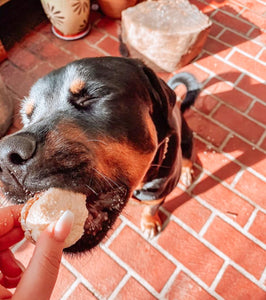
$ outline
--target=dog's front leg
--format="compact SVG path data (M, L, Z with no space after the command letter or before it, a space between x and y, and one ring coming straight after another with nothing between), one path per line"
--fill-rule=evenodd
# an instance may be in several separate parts
M141 229L143 232L146 238L152 238L162 231L162 222L159 216L159 208L164 202L165 198L161 198L163 199L156 200L149 202L144 202L145 205L141 216Z

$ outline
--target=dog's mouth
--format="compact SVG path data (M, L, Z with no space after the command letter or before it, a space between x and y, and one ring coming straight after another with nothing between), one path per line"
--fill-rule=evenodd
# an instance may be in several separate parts
M96 236L97 232L102 230L103 223L109 220L109 214L117 211L119 212L123 209L125 202L127 191L127 189L123 187L120 187L99 195L87 196L86 204L88 211L88 217L84 225L84 232L91 235Z
M87 197L86 201L86 205L88 212L88 216L85 222L84 227L84 233L80 239L73 245L63 250L70 253L78 252L82 252L90 249L96 246L105 236L114 223L116 219L121 212L125 205L128 199L128 188L125 186L120 186L99 194L92 194Z
M124 207L129 197L129 188L124 184L103 189L99 192L92 192L85 188L69 187L54 185L48 187L67 189L71 191L81 193L86 195L86 204L88 215L84 225L84 232L81 238L73 245L63 250L66 252L74 253L79 252L83 252L92 248L101 242L111 228ZM26 189L24 187L22 192L21 187L17 189L18 195L14 191L10 192L6 191L3 186L3 191L6 196L12 202L18 204L22 204L26 202L37 194L47 191L46 187L42 188Z
M96 246L106 235L125 205L129 197L130 192L130 188L125 184L120 181L119 183L112 181L104 182L96 181L88 187L88 182L81 180L74 185L70 180L58 180L58 178L49 177L45 177L37 182L32 179L31 184L26 185L13 178L16 176L11 174L13 179L14 184L3 183L2 188L6 198L17 204L22 204L26 202L37 194L44 192L51 187L68 190L86 195L86 204L88 215L84 225L84 233L80 239L73 245L65 249L65 252L82 252L90 249Z

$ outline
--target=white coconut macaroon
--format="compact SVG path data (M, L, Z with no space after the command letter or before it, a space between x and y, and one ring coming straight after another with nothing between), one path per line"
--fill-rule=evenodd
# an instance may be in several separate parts
M88 216L88 212L86 206L86 195L65 190L57 188L51 188L46 191L36 195L25 204L21 212L21 225L25 233L26 238L34 242L36 242L41 232L45 230L51 223L55 223L67 210L71 211L74 215L74 223L71 231L65 242L65 248L69 247L74 244L80 239L84 232L84 225Z

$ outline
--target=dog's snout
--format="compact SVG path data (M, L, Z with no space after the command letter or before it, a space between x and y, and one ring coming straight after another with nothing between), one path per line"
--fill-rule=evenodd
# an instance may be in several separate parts
M0 171L5 167L3 166L12 167L17 166L23 164L33 157L34 154L36 150L36 141L33 136L27 135L15 135L7 137L0 142Z

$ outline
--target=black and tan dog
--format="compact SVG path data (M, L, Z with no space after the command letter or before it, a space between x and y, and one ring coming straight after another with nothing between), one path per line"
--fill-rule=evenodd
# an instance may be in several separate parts
M92 248L100 242L110 228L130 197L134 197L147 204L142 216L142 228L150 237L161 230L161 222L158 216L158 209L164 199L175 187L181 174L182 164L182 152L188 169L191 165L190 160L192 148L192 135L177 105L175 92L151 70L140 61L126 58L102 57L76 61L41 78L33 86L28 97L24 102L21 110L24 127L18 132L3 139L0 143L0 177L5 194L16 203L23 203L36 193L52 187L57 187L87 194L88 217L84 227L84 234L78 242L65 251L78 252ZM198 85L194 78L185 73L173 78L169 85L174 86L182 82L189 88L186 97L180 108L182 112L193 103L198 92Z

